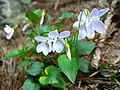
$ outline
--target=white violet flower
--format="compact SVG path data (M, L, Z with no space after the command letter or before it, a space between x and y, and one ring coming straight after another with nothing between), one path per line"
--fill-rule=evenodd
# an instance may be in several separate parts
M49 32L48 36L53 39L53 52L57 51L55 52L59 53L62 52L62 51L64 48L65 43L64 38L68 37L70 34L70 32L69 31L65 31L58 33L58 31L53 31Z
M59 33L56 31L52 31L48 33L48 37L38 36L35 37L35 40L39 43L40 42L40 44L37 45L36 49L37 53L43 52L43 53L45 56L49 54L48 53L52 52L51 51L55 52L56 51L58 53L62 52L62 51L64 48L65 43L64 38L68 37L70 34L70 32L68 31L64 31Z
M45 13L44 9L42 12L42 16L40 21L40 25L42 25L44 21Z
M41 43L37 45L36 49L37 53L43 52L43 53L45 56L49 54L48 53L52 51L52 40L50 38L41 36L36 36L35 39L38 43L39 42Z
M6 39L10 40L12 37L14 33L14 29L7 25L4 27L4 32L5 30L6 36L5 34Z
M99 33L105 32L103 31L105 30L103 22L100 20L100 17L104 15L104 14L108 12L109 8L107 8L99 10L96 8L95 8L90 12L92 13L87 12L89 11L85 9L83 12L82 11L78 17L78 21L73 24L73 27L79 30L78 40L84 39L86 36L91 39L95 36L95 31ZM80 22L80 26L79 24Z

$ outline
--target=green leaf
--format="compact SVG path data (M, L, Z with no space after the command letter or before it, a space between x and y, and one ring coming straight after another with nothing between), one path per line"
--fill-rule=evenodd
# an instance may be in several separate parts
M79 69L83 72L88 73L89 72L89 68L90 64L87 60L81 59L79 61Z
M39 82L43 85L52 84L52 86L60 88L65 88L66 86L66 84L64 80L62 79L61 74L58 68L57 68L53 66L48 66L45 70L45 72L47 76L42 76L39 78Z
M76 46L79 53L79 54L83 54L83 55L87 54L87 55L91 53L95 47L95 44L92 42L84 41L82 40L77 42L77 46Z
M44 26L40 26L39 28L40 34L47 33L51 31L51 26L45 25Z
M120 90L120 88L118 87L116 87L115 90Z
M66 88L66 82L62 79L64 78L59 77L57 78L59 82L59 83L52 84L52 86L59 88Z
M37 9L32 12L35 14L40 18L42 15L42 10L41 9Z
M37 10L32 11L34 12L26 12L26 17L34 23L37 24L39 23L41 15L42 15L42 11L39 9Z
M26 17L34 23L37 24L39 23L40 19L37 15L32 12L27 12L26 15Z
M52 76L57 77L60 73L59 69L53 66L48 66L45 70L46 75L48 75Z
M28 47L34 47L34 42L32 40L28 42L25 46Z
M31 38L34 38L36 35L37 34L36 31L34 31L30 29L31 30L28 30L24 33L27 35Z
M40 90L40 84L32 82L32 80L29 79L25 80L25 81L23 85L23 90Z
M105 64L101 64L100 67L99 71L102 72L103 72L105 68Z
M15 50L9 53L4 57L0 59L1 60L9 60L7 59L15 57L20 56L25 56L27 54L31 53L35 53L36 52L36 48L32 48L27 50L26 48L21 48L23 49Z
M25 51L22 49L18 49L20 50L15 50L9 53L4 57L0 59L1 60L8 60L8 59L13 57L25 55L24 54L23 52Z
M74 13L70 12L66 11L67 12L63 12L59 18L61 20L68 18L72 18L73 14Z
M44 66L44 64L40 62L36 62L38 61L34 62L33 62L31 66L28 68L27 73L33 76L35 76L39 74L40 74L41 70Z
M41 76L39 80L42 85L53 84L59 83L59 80L57 78L50 76Z
M62 28L63 24L64 23L60 23L58 24L54 26L53 26L52 30L60 30Z
M19 68L23 68L33 63L32 62L31 60L22 60L19 64L18 68L19 66Z
M79 59L78 53L76 49L77 48L72 48L77 46L73 44L71 46L70 44L71 56L71 57Z
M29 49L24 52L24 56L26 54L36 53L36 49L37 48L33 47Z
M67 76L69 80L73 83L75 82L76 77L78 70L78 60L77 60L74 58L73 58L70 60L68 59L66 55L63 55L59 56L58 60L58 64L63 73Z

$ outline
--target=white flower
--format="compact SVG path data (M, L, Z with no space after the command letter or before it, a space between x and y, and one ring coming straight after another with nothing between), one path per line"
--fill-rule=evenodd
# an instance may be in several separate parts
M101 22L100 17L104 15L104 14L108 12L109 8L107 8L99 10L95 8L91 11L90 15L88 12L87 14L85 9L83 12L85 13L79 15L78 18L81 17L81 20L77 19L79 20L73 24L73 27L79 29L78 40L84 39L86 36L91 39L92 38L95 36L95 31L99 33L100 33L104 32L105 28L104 30L104 25L102 21ZM80 22L80 26L79 24Z
M36 49L37 53L43 52L43 53L45 56L49 54L48 53L52 51L52 40L50 38L41 36L36 36L35 39L38 43L39 42L41 43L37 45Z
M48 53L52 52L51 51L55 52L56 51L58 53L62 52L63 48L64 50L64 45L65 43L64 38L69 36L70 34L70 32L68 31L64 31L60 33L59 33L56 31L52 31L48 33L48 37L38 36L35 37L35 40L39 43L40 42L40 44L37 45L36 49L37 53L43 52L43 53L45 56L49 54Z
M45 11L43 9L42 16L40 21L40 25L42 25L44 21L45 13Z
M6 34L5 37L6 35L6 39L9 39L7 40L11 39L14 33L14 29L7 25L4 27L4 30Z
M25 32L29 26L29 24L27 24L23 26L22 31Z
M59 53L62 52L62 51L64 48L65 43L64 38L68 37L70 34L70 32L68 31L64 31L59 33L56 31L51 31L48 35L49 37L53 39L53 52L57 51L55 52Z
M66 48L65 51L66 49L66 54L69 60L71 60L71 55L70 46L67 41L66 39L66 45L65 43Z
M89 11L86 9L84 9L84 10L79 13L81 14L79 14L77 19L79 20L77 21L73 24L73 28L78 29L81 27L83 27L85 25L87 18L88 20L88 15Z

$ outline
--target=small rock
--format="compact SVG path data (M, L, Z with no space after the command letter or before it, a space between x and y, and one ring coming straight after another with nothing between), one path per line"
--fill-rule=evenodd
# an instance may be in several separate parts
M31 2L31 0L22 0L20 1L24 4L30 4Z

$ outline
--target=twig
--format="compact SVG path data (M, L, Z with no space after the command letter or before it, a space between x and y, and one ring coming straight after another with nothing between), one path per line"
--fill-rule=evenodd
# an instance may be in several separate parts
M115 79L115 80L120 87L120 82L119 81Z
M79 88L81 87L81 82L83 81L79 81L78 89Z
M57 0L55 4L54 9L56 11L58 7L59 3L59 0Z
M97 71L92 74L88 76L91 77L92 77L99 73L99 71Z

